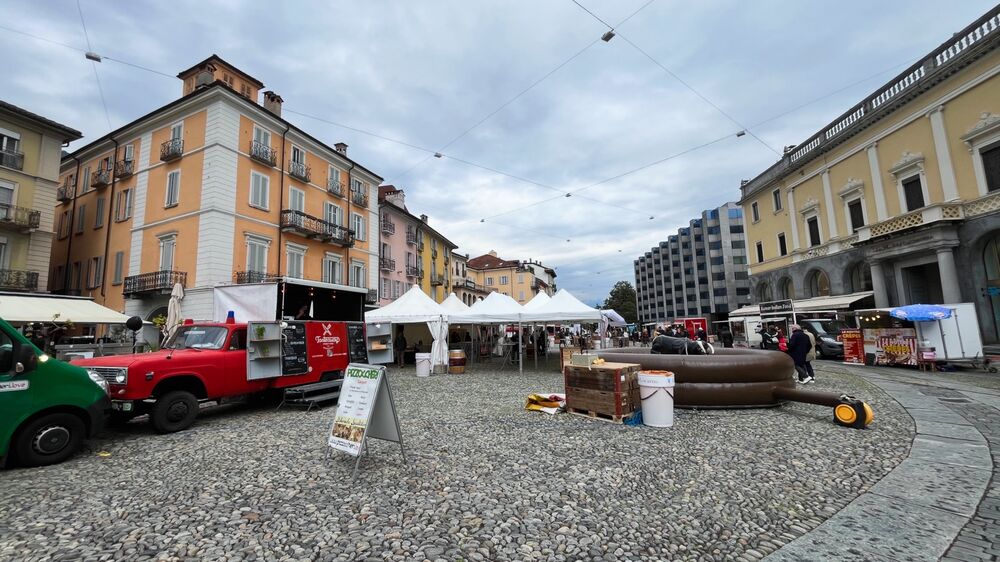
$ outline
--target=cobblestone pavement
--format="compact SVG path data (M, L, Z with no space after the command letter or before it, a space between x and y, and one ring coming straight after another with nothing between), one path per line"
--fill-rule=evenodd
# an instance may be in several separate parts
M877 483L907 456L914 433L913 420L886 394L852 373L822 371L816 389L849 392L872 402L878 417L869 431L835 427L830 409L798 403L765 410L678 412L673 429L630 427L568 415L551 416L522 410L528 393L562 391L562 377L555 372L519 374L482 370L465 375L416 378L412 369L390 372L409 460L403 463L395 444L375 442L355 484L348 482L354 460L342 454L328 455L324 442L334 410L308 412L231 406L208 410L191 430L158 436L139 420L94 440L82 454L59 466L0 472L0 560L464 560L634 561L639 560L757 560L823 523Z
M844 367L846 371L855 373L878 385L903 406L916 423L916 435L908 458L878 483L820 526L777 551L767 560L793 560L849 557L855 560L916 560L983 561L1000 559L1000 424L1000 376L966 371L942 373L922 373L901 369Z

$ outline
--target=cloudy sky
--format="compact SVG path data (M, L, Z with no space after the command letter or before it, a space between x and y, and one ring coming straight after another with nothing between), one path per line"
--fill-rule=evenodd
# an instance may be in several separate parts
M283 2L172 0L168 2L106 2L79 0L93 51L112 59L96 65L107 106L105 113L92 64L82 57L88 46L75 0L0 0L0 49L5 55L2 99L83 131L88 142L180 96L181 84L173 75L215 52L284 97L284 116L328 143L347 142L352 157L407 192L407 205L472 256L494 249L507 259L538 259L558 269L558 284L590 303L600 301L617 279L633 280L632 260L705 209L737 199L740 179L754 177L777 159L774 149L797 144L993 6L990 0L937 1L901 0L818 2L653 0L579 0L613 27L635 12L608 44L597 40L608 29L570 0ZM428 152L328 123L333 122L446 154L443 159L428 158ZM684 154L611 181L603 181L680 153ZM550 72L549 76L501 110L496 110ZM696 95L657 63L669 70L711 102ZM735 135L745 125L759 138ZM453 143L448 143L495 111L493 115ZM587 188L567 199L565 192Z

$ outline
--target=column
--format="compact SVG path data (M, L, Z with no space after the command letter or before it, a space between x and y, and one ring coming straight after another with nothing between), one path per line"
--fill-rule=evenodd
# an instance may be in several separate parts
M792 250L799 250L799 240L796 219L797 215L797 211L794 200L794 191L790 189L787 196L788 205L788 209L787 209L790 221L790 226L792 242ZM750 250L748 247L748 253Z
M880 222L888 218L886 207L886 201L881 172L878 159L876 142L866 148L868 157L876 206L877 217L877 221Z
M838 230L835 212L833 204L831 182L829 169L825 169L821 174L826 210L828 229L828 239L838 238Z
M889 301L885 281L885 277L882 262L876 261L870 261L870 267L876 308L884 308L889 306Z
M936 249L937 257L943 296L945 303L957 303L961 302L961 295L953 251L954 250L950 247Z
M944 201L951 201L959 198L957 186L943 118L944 105L940 105L931 110L928 114L930 121L943 191Z

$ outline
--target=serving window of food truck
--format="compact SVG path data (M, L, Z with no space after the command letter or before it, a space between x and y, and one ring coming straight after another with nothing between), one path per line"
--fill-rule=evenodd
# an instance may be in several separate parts
M890 316L887 309L875 310L861 310L857 312L857 318L862 334L865 358L863 362L867 365L917 365L918 359L918 345L917 332L912 322L895 318Z

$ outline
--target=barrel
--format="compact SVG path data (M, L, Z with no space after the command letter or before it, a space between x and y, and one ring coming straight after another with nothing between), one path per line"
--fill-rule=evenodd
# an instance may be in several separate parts
M466 362L466 355L463 349L453 349L449 351L449 374L464 374Z

